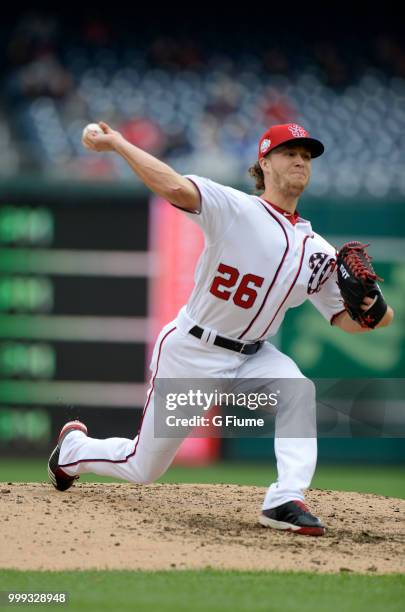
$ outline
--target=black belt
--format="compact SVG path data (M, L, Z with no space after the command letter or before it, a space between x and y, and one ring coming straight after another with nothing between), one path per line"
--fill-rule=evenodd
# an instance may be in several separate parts
M215 339L213 344L220 347L235 351L239 353L246 354L253 354L257 352L263 345L263 341L258 341L254 343L247 344L233 340L217 335ZM204 330L200 326L195 326L189 330L190 334L200 339L202 337Z

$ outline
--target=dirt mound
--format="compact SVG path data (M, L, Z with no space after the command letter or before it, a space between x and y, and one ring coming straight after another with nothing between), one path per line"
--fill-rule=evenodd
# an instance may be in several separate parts
M49 484L37 483L22 484L0 483L0 542L0 568L65 570L69 569L178 569L211 567L226 569L273 570L307 570L321 572L351 571L384 573L405 571L405 500L359 493L313 490L308 492L307 501L312 511L323 519L328 528L325 537L315 538L279 532L261 526L256 520L266 489L255 487L224 485L156 484L147 486L128 484L78 484L64 494L54 490Z

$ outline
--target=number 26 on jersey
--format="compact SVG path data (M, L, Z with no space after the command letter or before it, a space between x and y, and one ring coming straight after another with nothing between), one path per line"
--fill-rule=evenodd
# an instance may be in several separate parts
M254 287L260 288L263 284L265 278L252 274L244 274L240 280L240 272L235 268L220 262L217 270L218 274L214 279L210 288L210 292L217 298L227 301L232 298L235 305L242 308L247 309L251 308L254 304L257 297L257 292Z

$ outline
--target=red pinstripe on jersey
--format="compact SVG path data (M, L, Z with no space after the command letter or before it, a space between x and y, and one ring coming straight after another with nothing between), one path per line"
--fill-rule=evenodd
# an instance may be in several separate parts
M278 267L271 283L268 289L261 305L258 311L248 326L238 337L238 339L242 339L245 334L249 331L255 322L262 311L273 287L276 281L280 271L284 263L287 254L289 249L289 242L288 238L287 233L282 223L272 211L268 209L266 205L260 200L259 201L260 203L269 215L278 223L284 234L286 241L286 247Z
M304 239L302 245L302 249L301 256L297 272L292 282L288 291L273 317L263 333L261 334L260 339L262 339L266 334L275 319L281 308L287 299L293 288L296 282L301 270L305 251L305 246L307 239L311 236L307 235Z

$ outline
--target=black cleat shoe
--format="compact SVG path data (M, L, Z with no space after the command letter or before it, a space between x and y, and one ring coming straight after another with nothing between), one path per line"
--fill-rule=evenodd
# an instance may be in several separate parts
M49 479L57 490L64 491L71 487L75 480L79 478L79 476L70 476L64 472L62 468L59 467L59 456L62 443L66 436L68 434L74 430L81 431L87 435L87 426L78 420L74 420L66 423L61 430L58 438L57 445L51 454L48 463L48 471Z
M303 535L320 536L325 535L325 526L321 523L320 519L310 513L308 509L304 503L298 500L293 500L271 509L263 510L259 518L259 522L264 526L280 530L288 531Z

